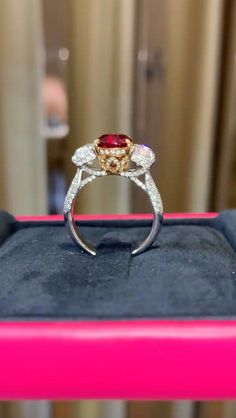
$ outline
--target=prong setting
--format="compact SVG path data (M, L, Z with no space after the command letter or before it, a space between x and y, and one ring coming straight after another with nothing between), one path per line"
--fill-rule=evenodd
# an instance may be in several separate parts
M123 134L107 134L102 136L95 140L94 145L94 149L102 168L107 171L108 174L119 174L125 170L130 159L131 153L133 147L133 143L132 139L127 136Z

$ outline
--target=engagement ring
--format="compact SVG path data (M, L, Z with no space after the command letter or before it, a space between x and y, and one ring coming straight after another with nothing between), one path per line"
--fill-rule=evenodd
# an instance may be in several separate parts
M78 192L88 183L99 177L110 175L117 175L128 178L144 190L148 195L153 208L154 216L151 231L144 241L139 244L136 248L132 249L132 255L136 255L147 249L155 240L161 228L163 211L162 200L149 170L151 166L155 161L155 155L153 151L145 145L135 144L129 136L122 134L106 134L101 136L92 143L86 145L81 147L76 150L72 160L78 168L67 194L64 205L64 215L65 223L74 242L92 255L96 256L96 249L81 236L74 217L74 205Z

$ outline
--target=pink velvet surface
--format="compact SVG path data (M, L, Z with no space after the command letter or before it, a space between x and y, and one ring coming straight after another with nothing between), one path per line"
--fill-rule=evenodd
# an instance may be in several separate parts
M175 320L92 321L22 322L0 322L0 399L156 399L231 399L236 397L236 320L229 321L219 320L214 321L208 320L173 321ZM149 219L152 215L82 215L77 218L82 220L105 219ZM209 214L177 214L165 215L166 218L203 218L216 217L216 213ZM62 216L44 217L18 217L19 220L62 220Z
M146 213L144 214L88 214L76 215L76 219L81 221L100 220L139 220L152 219L154 214ZM214 218L219 214L216 212L209 213L168 213L164 214L164 219L182 219L184 218L189 219L193 219L202 218L200 219L209 218ZM63 221L63 215L41 215L39 216L19 216L16 218L20 221Z
M90 322L0 323L0 399L7 399L157 399L223 399L236 397L236 321L104 321Z

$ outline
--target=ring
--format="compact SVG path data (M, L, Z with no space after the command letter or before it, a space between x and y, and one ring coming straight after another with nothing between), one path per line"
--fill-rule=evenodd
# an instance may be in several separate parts
M101 136L92 143L90 143L77 149L72 159L73 163L78 167L77 171L66 196L64 206L64 219L70 235L74 242L92 255L96 256L96 249L82 237L76 224L74 216L74 205L78 192L88 183L99 177L110 175L117 175L128 178L145 191L148 195L153 208L154 216L151 231L144 241L132 250L132 255L136 255L141 253L149 247L155 240L160 230L163 217L163 207L160 195L149 170L151 166L155 161L155 155L153 151L145 145L135 144L131 138L124 134L106 134ZM139 179L143 177L143 180Z

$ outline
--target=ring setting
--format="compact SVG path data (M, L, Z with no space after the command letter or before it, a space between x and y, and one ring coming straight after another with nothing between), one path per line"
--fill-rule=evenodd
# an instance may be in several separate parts
M162 201L160 195L149 170L151 166L155 161L155 154L148 146L137 144L126 134L106 134L102 135L93 142L78 148L75 152L72 158L73 163L77 166L77 171L66 196L64 206L64 219L69 232L74 242L92 255L96 255L96 249L81 236L76 224L74 217L74 205L78 192L88 183L94 180L98 177L102 177L108 175L118 175L128 178L145 191L149 197L153 208L154 217L151 231L144 241L132 250L132 254L136 255L147 249L155 240L160 230L162 221L163 209ZM140 179L144 176L144 180Z
M127 167L133 147L133 143L132 139L127 136L123 134L112 134L108 135L103 135L96 140L95 141L94 146L97 156L102 168L111 174L119 174L124 171Z

